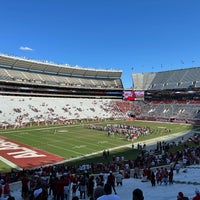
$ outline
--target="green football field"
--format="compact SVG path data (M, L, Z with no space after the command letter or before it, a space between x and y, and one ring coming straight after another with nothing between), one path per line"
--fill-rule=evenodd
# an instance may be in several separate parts
M112 150L113 149L117 149L122 147L129 146L131 147L132 141L128 141L123 135L117 136L111 136L109 137L107 132L87 128L88 124L78 124L74 125L66 125L38 127L23 128L12 130L7 130L1 131L0 135L8 138L46 151L63 157L67 160L78 157L82 157L89 154L101 152L106 149ZM153 130L153 134L147 136L134 141L133 142L138 142L142 140L150 139L154 137L159 137L163 135L170 134L187 131L193 127L189 125L182 125L166 123L151 122L135 121L109 121L105 122L98 122L98 125L109 124L113 123L124 124L130 124L136 126L148 126ZM0 161L0 171L6 168L4 164ZM171 129L170 133L166 133L165 129Z

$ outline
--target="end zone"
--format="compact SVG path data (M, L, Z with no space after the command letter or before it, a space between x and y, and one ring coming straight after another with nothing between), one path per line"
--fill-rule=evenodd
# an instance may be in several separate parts
M0 136L0 152L1 156L4 160L2 161L7 161L9 162L5 162L12 167L17 166L18 168L27 169L40 167L46 165L55 164L64 160L64 158L41 150L22 143L11 140L4 137Z

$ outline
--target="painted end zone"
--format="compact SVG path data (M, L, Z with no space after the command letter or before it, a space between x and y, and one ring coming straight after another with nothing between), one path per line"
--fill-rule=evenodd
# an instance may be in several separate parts
M60 162L64 160L65 159L61 157L32 147L15 141L13 141L4 137L0 136L0 155L7 160L8 160L16 165L21 168L26 169L35 168L46 165L54 164Z

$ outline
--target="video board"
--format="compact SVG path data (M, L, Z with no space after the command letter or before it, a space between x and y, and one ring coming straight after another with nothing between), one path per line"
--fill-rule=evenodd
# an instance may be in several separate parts
M140 91L128 90L124 90L123 95L123 100L128 101L143 100L144 100L144 91Z

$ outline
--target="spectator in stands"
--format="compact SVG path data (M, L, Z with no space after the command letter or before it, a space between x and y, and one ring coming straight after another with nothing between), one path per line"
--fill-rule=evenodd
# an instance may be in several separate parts
M195 196L191 199L194 200L200 200L200 193L198 189L195 190Z
M83 176L82 174L79 180L79 185L80 197L81 199L85 199L86 198L87 186L87 181L88 183L87 178L85 174Z
M114 194L112 194L112 186L108 183L107 182L104 186L104 190L105 194L102 196L96 199L99 200L105 200L109 199L116 200L120 200L120 197L118 195Z
M103 188L104 184L104 177L103 173L100 173L99 176L97 176L95 180L96 180L96 185L98 186L102 186Z
M175 166L176 173L178 174L180 170L180 167L181 169L180 163L177 162Z
M55 177L55 178L52 183L52 190L54 199L58 198L57 197L57 185L59 180L58 177Z
M67 186L65 183L64 188L64 198L67 200L69 195L69 188L70 190L69 183Z
M150 179L152 187L154 187L156 182L155 175L155 174L152 170Z
M182 192L179 192L177 198L177 200L189 200L189 198L185 196L184 195Z
M38 188L34 190L33 195L34 199L39 199L42 193L42 188Z
M59 180L57 182L57 199L60 200L64 199L64 187L65 185L64 176L61 176Z
M22 183L22 197L25 198L28 196L29 189L28 186L29 179L26 174L25 174L21 181Z
M173 184L173 168L170 168L169 177L169 184Z
M116 176L116 182L117 186L119 185L123 186L122 185L123 176L121 172L119 172Z
M53 184L55 181L55 176L51 174L49 180L49 195L51 195L51 193L53 190Z
M99 185L94 189L94 192L93 199L96 200L100 197L104 195L105 194L103 186Z
M4 186L4 188L3 193L5 198L10 196L10 187L8 182L6 182Z
M115 177L113 173L112 172L111 170L110 173L107 178L107 183L111 185L115 193L116 195L117 193L116 194L115 184Z
M138 189L134 189L132 195L132 200L144 200L144 198L143 193L141 189L137 188Z
M10 196L6 199L9 200L14 200L16 199L12 196Z
M2 181L0 179L0 198L2 195L3 190Z
M89 176L88 185L87 183L88 189L88 197L93 197L94 189L94 183L95 185L94 181L94 177L93 174L90 178Z
M79 200L78 196L75 196L71 199L74 200Z
M78 187L77 181L75 179L72 183L72 197L75 197L76 196L76 192Z

